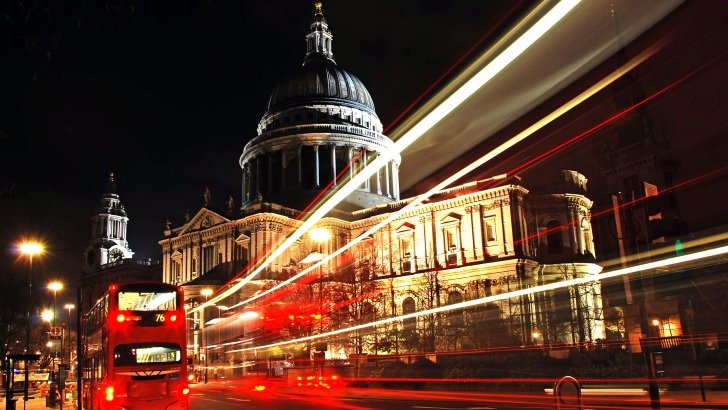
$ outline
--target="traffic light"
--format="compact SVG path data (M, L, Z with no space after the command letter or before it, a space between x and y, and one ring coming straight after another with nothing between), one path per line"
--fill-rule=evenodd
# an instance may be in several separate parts
M653 219L649 221L648 229L651 241L662 237L672 237L679 236L683 231L684 222L676 218L672 218L668 217L668 218Z
M680 236L685 230L683 222L675 216L676 212L675 199L670 192L661 192L653 185L645 182L645 193L644 204L645 216L647 219L647 232L649 236L649 240L654 241L660 238Z

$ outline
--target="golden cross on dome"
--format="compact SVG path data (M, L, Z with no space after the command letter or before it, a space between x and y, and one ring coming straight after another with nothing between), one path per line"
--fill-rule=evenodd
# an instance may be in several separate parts
M315 4L316 14L322 14L322 2L320 1L316 1Z

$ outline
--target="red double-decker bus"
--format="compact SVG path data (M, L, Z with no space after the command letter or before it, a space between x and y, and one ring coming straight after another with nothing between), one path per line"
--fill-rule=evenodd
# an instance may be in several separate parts
M131 283L112 286L81 319L82 355L78 363L83 372L82 378L81 401L84 409L188 409L188 399L185 320L183 292L179 287L162 283Z

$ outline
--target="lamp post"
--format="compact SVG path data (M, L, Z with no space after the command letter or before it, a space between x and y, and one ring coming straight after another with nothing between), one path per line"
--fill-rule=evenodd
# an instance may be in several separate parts
M57 296L57 292L63 289L63 284L58 281L54 281L48 284L47 288L53 292L53 305L52 330L55 331L57 327L56 326L56 322ZM51 352L53 353L52 360L51 369L54 370L55 368L55 361L57 354L52 347ZM55 336L52 332L51 335L51 342ZM62 339L61 342L61 356L63 355L62 346ZM52 346L55 346L55 343L52 343Z
M75 310L75 305L71 304L66 304L65 303L64 308L68 310L68 320L67 324L68 332L68 360L69 358L68 364L70 370L72 368L71 345L71 312L74 308ZM63 339L62 342L63 344Z
M32 273L33 257L36 255L42 255L44 252L44 247L41 243L29 241L31 242L22 242L18 247L20 254L27 256L29 261L28 280L28 287L29 295L27 313L26 343L25 354L30 354L30 327L31 325L30 320L31 316L30 314L32 302ZM29 364L27 360L25 361L24 406L24 410L28 399L29 377Z
M201 335L204 354L204 376L203 376L205 385L208 381L208 376L207 339L205 336L205 316L204 314L205 308L200 310L201 318L200 324L202 331ZM201 295L205 297L205 304L207 304L209 296L213 294L213 290L209 288L205 288L201 290Z

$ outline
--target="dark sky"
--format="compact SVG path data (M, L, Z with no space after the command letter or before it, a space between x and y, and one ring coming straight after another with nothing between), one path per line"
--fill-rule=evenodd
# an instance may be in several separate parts
M214 202L222 204L230 194L239 202L240 171L237 162L246 141L253 136L273 86L301 66L305 50L304 36L313 17L313 1L112 0L90 1L41 1L5 2L0 8L0 212L3 275L24 269L13 253L13 244L24 237L41 237L50 249L38 268L40 277L77 277L82 261L82 253L90 237L90 219L109 172L116 173L118 191L130 217L129 242L137 257L157 259L165 218L179 225L185 210L196 211L202 204L202 192L209 185ZM369 90L385 127L472 46L485 46L503 26L504 15L517 16L525 7L522 3L505 1L385 0L350 1L325 1L323 9L334 36L334 52L337 63L361 78Z

